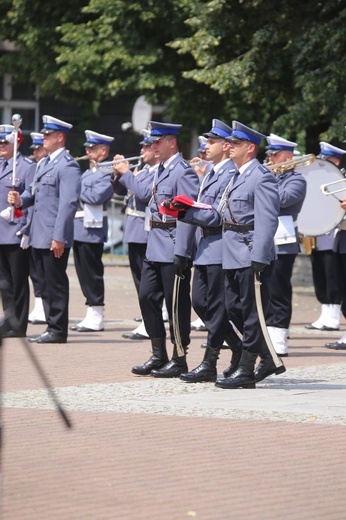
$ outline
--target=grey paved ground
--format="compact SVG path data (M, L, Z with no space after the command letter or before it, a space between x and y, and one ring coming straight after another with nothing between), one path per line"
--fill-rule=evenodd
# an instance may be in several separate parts
M206 520L237 519L344 519L346 515L345 463L344 446L346 439L346 353L325 349L324 343L345 333L346 323L342 318L342 331L329 333L305 330L304 325L318 318L319 306L310 286L294 287L294 312L290 334L290 355L285 361L287 372L281 376L269 378L257 385L256 390L220 390L212 384L189 385L177 380L166 381L137 377L130 373L131 366L147 359L150 353L149 341L136 342L122 339L122 333L136 327L133 318L139 311L129 269L125 267L106 267L106 331L87 335L71 331L67 345L32 345L33 351L43 366L73 424L71 431L66 429L54 408L20 339L4 340L3 357L3 381L2 516L3 520L50 519L134 519L168 520L195 518ZM71 288L70 323L81 320L85 311L83 298L72 265L69 270ZM189 352L189 366L193 369L200 361L204 352L199 346L205 337L203 333L194 332ZM219 373L229 364L229 353L223 349L219 362ZM29 333L41 332L42 327L30 325Z

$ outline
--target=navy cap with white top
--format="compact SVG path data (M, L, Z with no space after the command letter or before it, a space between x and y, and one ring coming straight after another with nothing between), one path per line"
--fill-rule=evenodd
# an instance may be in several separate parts
M207 138L203 136L198 136L199 146L200 147L196 150L200 153L201 153L205 152L205 148L207 143Z
M232 135L227 140L234 141L248 141L253 143L259 145L266 136L263 134L237 121L232 121Z
M333 156L342 159L343 154L346 154L346 150L337 147L330 144L326 142L321 142L319 143L320 147L320 155L329 156Z
M293 154L295 147L299 146L296 142L289 141L275 134L271 133L267 138L268 146L266 146L266 154L269 155L274 154L278 152L283 150L292 152Z
M3 124L4 125L0 125L0 142L2 143L6 143L13 142L13 140L7 138L14 132L14 127L13 125Z
M142 131L143 137L142 142L141 140L139 144L143 146L151 146L153 141L151 140L150 135L150 130L146 129L143 129Z
M151 142L155 142L155 141L159 140L168 135L178 135L182 126L181 124L164 123L153 121L148 121L148 129L150 132L150 138Z
M89 130L85 130L86 141L83 146L86 147L92 147L98 145L103 145L110 146L114 139L115 138L110 136L102 134Z
M43 134L41 133L36 132L32 132L31 131L30 136L32 140L32 145L28 148L32 149L36 149L42 146L43 146Z
M48 115L44 115L43 117L42 115L43 124L43 128L40 133L46 134L53 133L51 132L59 131L64 133L68 133L70 129L71 129L73 125Z
M210 131L202 135L206 138L210 137L211 138L219 138L224 139L229 138L232 132L232 128L227 125L220 120L218 119L213 119L212 122L212 127Z

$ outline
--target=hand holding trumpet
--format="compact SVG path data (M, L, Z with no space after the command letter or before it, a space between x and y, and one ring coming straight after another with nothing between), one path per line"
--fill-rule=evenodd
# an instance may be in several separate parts
M113 159L114 162L112 166L114 173L114 175L122 175L127 172L130 168L130 165L128 160L126 160L124 156L119 154L116 154Z

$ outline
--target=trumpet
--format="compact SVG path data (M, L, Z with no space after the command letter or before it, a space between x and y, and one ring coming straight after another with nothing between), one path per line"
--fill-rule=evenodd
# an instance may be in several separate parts
M317 157L313 154L307 154L288 161L283 162L275 164L271 162L266 163L266 165L274 174L279 175L284 173L289 170L294 169L300 169L308 166L314 162Z
M75 157L74 156L74 160L78 162L84 160L88 160L88 155L83 155L85 156Z
M143 155L139 155L141 156L136 156L109 161L99 162L94 161L90 160L91 169L94 173L95 172L100 168L106 168L106 172L113 171L113 166L117 164L117 163L124 162L137 161L134 165L130 165L130 169L136 168L144 157Z

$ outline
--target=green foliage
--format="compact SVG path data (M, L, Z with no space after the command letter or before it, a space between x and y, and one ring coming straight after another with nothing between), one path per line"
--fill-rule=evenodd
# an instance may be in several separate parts
M90 105L92 112L96 113L101 102L123 94L145 95L149 102L167 104L166 118L183 123L187 134L193 129L200 133L209 127L211 118L218 117L228 122L238 119L265 133L273 132L302 141L306 130L313 127L327 130L319 136L323 140L343 139L346 116L345 86L346 80L346 40L344 36L346 9L344 0L326 0L322 2L276 0L275 5L261 0L167 0L163 3L155 0L72 0L64 4L39 2L34 0L2 0L0 8L0 30L3 38L16 43L19 52L6 54L0 57L0 73L11 72L18 80L38 83L41 95Z

